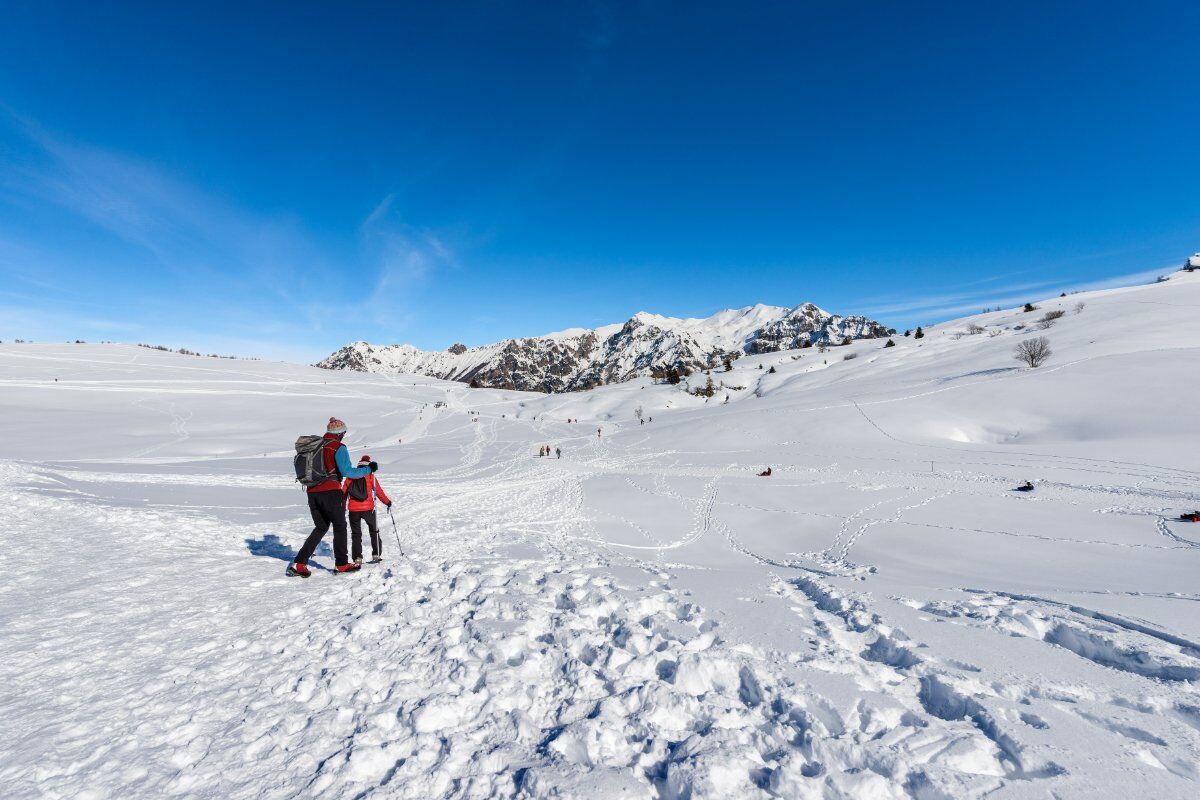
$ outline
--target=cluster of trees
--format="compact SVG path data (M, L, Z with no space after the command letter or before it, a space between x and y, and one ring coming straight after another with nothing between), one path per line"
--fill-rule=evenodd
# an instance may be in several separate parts
M177 349L173 349L160 345L152 345L144 343L138 343L139 347L165 352L170 352L183 355L204 356L205 354L182 347ZM206 357L236 360L261 360L257 358L245 358L229 355L210 354Z
M692 395L710 398L716 393L716 388L710 374L707 378L704 386L692 390Z
M685 366L671 366L669 367L654 367L651 371L651 378L657 381L668 383L672 385L676 385L692 374L692 370Z

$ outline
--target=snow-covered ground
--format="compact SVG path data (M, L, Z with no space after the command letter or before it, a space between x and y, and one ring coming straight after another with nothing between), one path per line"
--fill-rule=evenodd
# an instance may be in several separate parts
M426 378L331 372L301 366L188 357L122 345L0 345L1 491L5 577L0 583L0 793L5 797L382 797L1193 798L1200 794L1200 526L1171 520L1199 505L1200 276L1176 275L1168 283L1047 300L1036 313L997 312L927 329L924 337L741 358L710 401L643 381L553 397L476 389ZM294 437L319 430L331 414L349 422L351 455L377 458L404 545L403 558L384 514L385 562L342 577L323 546L312 580L286 579L283 569L311 526L290 473ZM1029 371L1010 357L1017 341L1046 335L1056 352L1047 365ZM1033 321L1056 307L1068 312L1048 330L1033 330ZM542 444L563 447L562 460L537 457ZM1026 478L1038 486L1030 495L1011 491ZM988 332L960 336L974 322Z

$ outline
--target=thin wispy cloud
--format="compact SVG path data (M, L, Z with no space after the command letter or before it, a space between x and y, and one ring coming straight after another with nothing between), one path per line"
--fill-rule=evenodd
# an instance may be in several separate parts
M388 194L376 205L359 226L360 238L366 258L374 265L368 293L355 301L355 312L368 314L374 323L398 329L406 328L415 314L413 294L440 271L457 269L459 265L455 247L441 233L406 222L397 208L395 194Z
M66 210L113 236L152 255L160 267L191 280L201 277L247 283L267 283L281 274L282 269L309 261L315 251L302 230L286 219L270 217L240 209L149 162L84 143L68 141L46 131L28 119L11 117L11 121L41 157L7 165L0 175L0 185L9 195L19 195Z
M919 317L924 321L931 323L982 311L984 308L1018 306L1026 302L1039 301L1050 295L1067 292L1089 291L1148 283L1175 267L1167 267L1162 269L1135 272L1103 279L1078 283L1048 280L1009 285L982 290L913 297L892 302L864 301L854 306L870 316L902 316L910 319Z
M268 329L287 337L287 316L294 315L292 337L298 328L310 333L343 336L341 314L352 324L366 316L374 326L401 328L411 319L411 292L439 269L457 264L453 249L434 232L401 222L393 209L394 195L386 196L361 224L357 245L344 252L329 251L296 220L246 210L149 161L56 136L30 120L0 110L0 122L19 135L27 146L21 158L0 156L0 205L55 210L141 254L147 268L138 271L133 260L110 272L105 264L88 265L89 254L57 253L53 241L26 241L18 231L0 229L0 270L14 276L7 286L25 291L0 293L0 301L41 305L42 311L10 315L4 327L26 337L73 329L110 330L116 335L151 339L171 335L240 343L255 352L254 342L266 345ZM116 293L123 289L140 300L136 324L125 313L113 314L112 302L89 304L68 281L44 279L42 268L60 262L66 271L104 271Z

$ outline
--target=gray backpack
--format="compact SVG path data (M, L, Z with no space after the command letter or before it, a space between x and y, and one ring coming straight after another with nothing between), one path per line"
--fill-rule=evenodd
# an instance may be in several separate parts
M298 438L295 443L296 455L294 459L294 466L296 474L296 480L306 487L311 488L327 481L340 481L340 476L335 467L332 473L326 471L324 463L323 450L328 441L323 436L303 435Z

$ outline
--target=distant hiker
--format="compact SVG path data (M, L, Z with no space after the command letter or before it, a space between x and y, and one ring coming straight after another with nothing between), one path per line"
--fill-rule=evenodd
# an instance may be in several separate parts
M1027 481L1021 485L1017 487L1016 491L1027 492L1033 491L1035 487L1031 482Z
M772 474L772 468L768 467L765 471L759 473L758 476L761 477L770 477Z
M561 456L562 452L560 447L556 447L555 450L557 459L561 459Z
M382 546L377 524L375 507L377 498L390 510L392 503L374 474L370 473L363 477L354 479L346 478L342 487L347 496L348 502L351 543L351 555L355 564L361 565L363 561L361 523L365 521L369 531L371 546L371 563L377 563L382 560ZM359 461L358 467L369 467L371 463L370 455L363 455Z
M334 531L335 570L339 572L356 571L360 566L348 563L346 541L346 502L341 483L342 478L363 478L379 469L375 462L357 468L352 465L347 449L342 441L346 433L346 424L339 419L330 417L325 435L308 447L310 437L302 437L297 443L296 465L298 478L302 468L302 459L311 454L303 463L306 473L305 481L309 509L315 526L286 572L292 576L310 577L307 563L332 525Z
M540 446L539 451L539 457L544 457L545 455L545 448Z
M653 418L651 415L648 419L648 422L653 422Z
M601 436L601 428L598 428L597 431L597 435L599 439Z
M645 423L645 420L643 419L639 419L639 423L642 425L646 424Z

